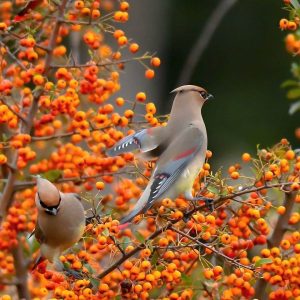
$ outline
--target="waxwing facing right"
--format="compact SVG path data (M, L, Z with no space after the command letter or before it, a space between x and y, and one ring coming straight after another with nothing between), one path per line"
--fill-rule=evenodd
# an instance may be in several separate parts
M138 150L148 159L152 159L157 158L156 166L146 188L132 211L119 222L124 223L131 221L137 215L141 213L145 213L154 203L165 198L174 198L183 194L187 200L194 201L202 199L193 197L192 192L193 184L201 169L205 160L207 145L207 137L206 128L202 117L201 110L204 103L208 100L214 97L201 87L190 85L185 85L173 90L172 93L176 93L167 126L163 127L158 127L145 129L124 138L108 151L108 156L115 156L125 152L130 152Z

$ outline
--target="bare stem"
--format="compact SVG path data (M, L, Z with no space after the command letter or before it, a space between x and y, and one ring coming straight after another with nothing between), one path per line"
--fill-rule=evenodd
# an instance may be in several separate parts
M19 298L20 299L24 299L29 300L31 299L29 291L27 285L27 279L28 273L27 266L25 263L24 255L22 247L20 245L18 246L12 250L12 254L14 259L14 264L16 275L16 286Z

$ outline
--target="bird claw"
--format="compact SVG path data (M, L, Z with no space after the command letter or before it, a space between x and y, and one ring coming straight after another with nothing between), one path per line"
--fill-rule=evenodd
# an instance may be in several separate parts
M212 199L206 199L205 202L206 207L208 208L210 212L213 212L214 210L214 203L213 205L214 200Z

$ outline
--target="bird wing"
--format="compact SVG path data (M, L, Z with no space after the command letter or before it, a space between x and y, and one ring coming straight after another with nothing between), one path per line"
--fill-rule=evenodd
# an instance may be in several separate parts
M196 126L191 125L178 135L163 153L157 162L157 166L146 189L136 204L133 210L126 216L121 219L119 223L123 224L131 221L134 217L142 212L146 212L153 204L157 200L167 191L183 172L187 166L191 163L195 156L203 151L205 156L206 144L206 133Z
M41 244L46 242L46 237L43 232L39 225L39 224L37 220L36 226L34 230L34 234L37 241Z
M76 193L67 193L71 196L72 195L74 197L80 202L82 202L82 199L80 195Z
M158 161L152 177L152 184L151 184L149 197L145 207L143 209L144 212L151 207L155 201L161 197L183 173L185 169L195 157L199 153L206 150L206 140L203 131L195 126L191 125L183 131L168 147Z
M120 141L116 144L115 144L113 148L109 149L107 153L108 156L116 156L123 153L130 152L137 150L139 150L142 152L147 152L156 149L160 144L162 140L162 136L165 130L165 127L156 127L154 128L150 128L139 131L131 135L127 136Z

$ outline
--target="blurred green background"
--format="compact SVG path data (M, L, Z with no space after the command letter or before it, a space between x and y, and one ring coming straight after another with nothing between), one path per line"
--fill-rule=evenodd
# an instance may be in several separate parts
M281 83L291 77L290 66L293 59L285 50L284 41L285 33L281 32L278 27L279 19L288 15L282 9L282 1L264 0L245 0L237 2L225 17L218 28L197 66L190 82L185 83L200 85L204 87L215 96L215 101L208 103L204 106L203 114L207 127L209 142L209 147L214 153L214 165L228 165L228 161L237 160L242 152L256 153L256 144L266 147L271 146L283 137L287 137L295 148L299 147L299 142L294 135L294 129L300 125L299 112L292 116L288 114L289 103L285 96L285 91L280 88ZM195 43L210 15L221 0L202 1L196 0L183 1L177 0L140 0L131 3L132 12L130 21L128 25L128 34L141 43L143 49L157 51L163 63L155 79L145 84L140 71L125 82L128 91L142 86L158 105L160 112L165 113L169 112L173 97L168 93L176 86L184 63L191 49Z

